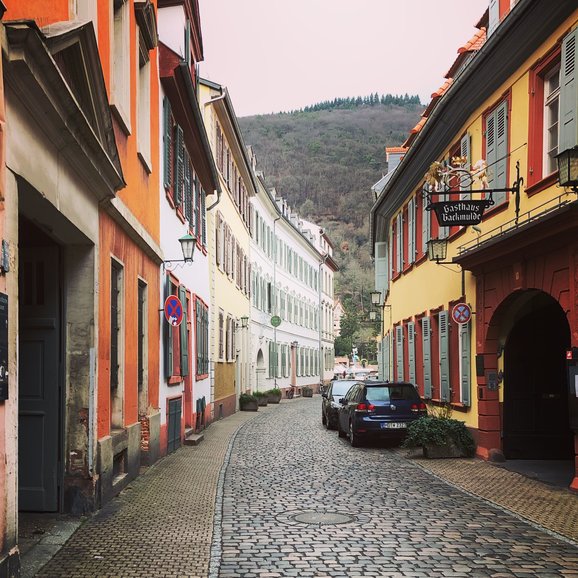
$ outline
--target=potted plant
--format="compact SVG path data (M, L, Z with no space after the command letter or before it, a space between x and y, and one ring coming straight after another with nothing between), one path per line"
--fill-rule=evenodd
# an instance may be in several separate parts
M267 395L268 403L277 404L281 403L280 402L282 397L282 393L281 389L277 388L273 388L271 389L266 391L265 394Z
M246 393L242 393L239 398L239 405L241 411L258 411L258 402L257 398L250 394Z
M258 405L263 407L267 406L268 402L268 395L264 392L258 391L253 392L253 397L257 399Z
M407 436L403 443L403 447L410 448L422 447L424 457L429 458L443 458L470 457L474 455L476 446L473 437L463 422L451 418L451 409L442 408L439 413L421 418L409 424L407 430Z
M303 397L312 397L313 395L313 390L311 387L305 386L303 386L301 392Z

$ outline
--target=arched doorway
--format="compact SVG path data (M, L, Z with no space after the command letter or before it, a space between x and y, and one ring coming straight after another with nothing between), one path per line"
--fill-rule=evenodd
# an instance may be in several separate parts
M265 364L263 352L260 348L257 354L256 373L256 391L265 391Z
M574 437L569 425L565 351L570 348L570 327L565 313L559 303L544 291L526 290L515 294L509 301L507 310L503 315L502 328L507 331L504 348L503 384L504 388L503 409L503 452L506 459L569 459L574 457L573 445Z

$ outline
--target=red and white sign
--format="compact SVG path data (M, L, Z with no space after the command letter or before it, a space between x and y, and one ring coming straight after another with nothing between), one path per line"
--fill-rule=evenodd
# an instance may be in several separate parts
M166 320L173 326L179 326L183 319L183 307L178 297L174 295L169 295L165 301L164 306L164 312Z
M452 318L456 323L460 324L464 324L468 323L471 319L472 313L471 309L469 305L465 303L458 303L453 307L452 312Z

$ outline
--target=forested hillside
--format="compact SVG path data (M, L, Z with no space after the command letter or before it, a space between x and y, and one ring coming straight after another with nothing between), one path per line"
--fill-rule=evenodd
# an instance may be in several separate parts
M386 173L385 146L398 146L406 139L410 130L416 124L423 109L417 96L375 95L365 97L342 98L309 106L302 110L279 114L244 117L239 120L246 144L252 146L257 156L258 169L263 171L268 185L275 188L304 217L318 223L327 230L336 247L335 257L341 268L336 280L336 292L345 302L353 300L357 308L367 307L370 292L373 288L373 270L368 243L369 224L367 219L374 199L370 188Z

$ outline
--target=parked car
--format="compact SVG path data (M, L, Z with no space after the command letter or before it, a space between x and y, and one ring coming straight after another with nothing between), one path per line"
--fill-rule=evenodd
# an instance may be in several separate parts
M345 396L352 386L358 384L359 380L335 380L330 383L322 394L322 424L326 426L327 429L336 429L337 425L337 412L340 407L339 402L343 396Z
M427 415L427 409L425 404L419 396L415 386L411 383L403 382L367 381L354 385L340 401L337 426L339 437L348 437L352 446L357 447L365 440L380 438L400 440L405 436L408 423Z

